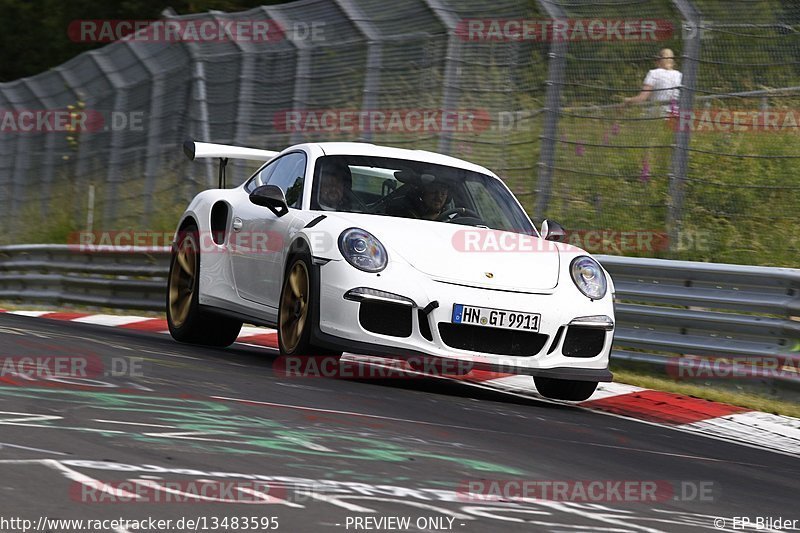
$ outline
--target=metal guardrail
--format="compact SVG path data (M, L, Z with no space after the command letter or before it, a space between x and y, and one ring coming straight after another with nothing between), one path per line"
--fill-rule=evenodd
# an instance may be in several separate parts
M107 247L100 251L89 253L81 251L77 245L16 245L0 247L0 300L19 300L27 303L68 304L124 309L163 310L169 264L169 247L152 248L134 247L127 248Z
M756 375L746 374L742 378L758 377L758 371L767 381L800 383L800 375L796 371L800 366L800 269L779 268L611 256L596 256L611 274L616 288L615 308L617 324L613 354L614 360L660 366L667 373L677 377L695 378L707 375L711 379L725 373L756 371Z
M760 267L613 256L596 256L613 277L616 289L616 327L613 356L616 361L656 366L669 373L703 371L686 366L694 356L759 360L785 366L783 370L800 369L800 269ZM0 299L55 304L77 304L109 308L163 310L170 248L109 248L88 253L68 245L16 245L0 247ZM800 382L800 375L784 371L776 380Z

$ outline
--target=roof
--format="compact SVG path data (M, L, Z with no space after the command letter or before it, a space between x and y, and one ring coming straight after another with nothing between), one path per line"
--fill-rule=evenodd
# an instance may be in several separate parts
M313 144L317 146L327 155L361 155L374 156L421 161L429 163L465 169L497 177L489 169L464 160L445 155L423 150L413 150L391 147L359 142L321 142L319 143L305 143L308 145Z

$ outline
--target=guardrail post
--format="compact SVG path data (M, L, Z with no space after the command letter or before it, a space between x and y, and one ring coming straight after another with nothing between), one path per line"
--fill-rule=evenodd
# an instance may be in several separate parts
M245 42L239 39L232 39L231 43L238 48L237 60L239 58L239 90L236 100L236 116L234 136L233 140L235 145L244 146L250 146L251 125L254 117L254 102L258 100L258 95L255 89L257 77L255 58L258 51L251 42ZM240 175L247 170L246 161L234 159L227 164L227 186L238 185ZM220 12L215 11L210 13L214 20L223 23L225 19L219 17Z
M75 164L71 166L74 170L74 174L68 177L72 180L76 200L73 204L72 209L72 219L77 225L84 219L85 211L85 205L83 193L84 189L80 186L87 182L86 176L91 149L86 140L81 138L84 132L80 131L72 132L77 138L77 152L75 156ZM64 85L70 88L74 94L76 99L75 104L82 102L85 106L89 104L89 98L83 88L84 86L83 81L77 76L75 72L62 65L54 69L61 77L64 81Z
M10 213L12 201L12 197L10 193L10 180L12 173L14 153L14 148L11 135L0 135L0 209L5 213ZM5 108L8 101L5 88L0 85L0 107ZM5 234L9 234L10 226L9 217L4 217L0 224L0 228Z
M142 228L146 228L149 224L153 209L153 199L156 182L160 168L159 164L161 147L163 146L162 129L162 114L165 92L165 79L164 74L156 70L146 56L143 55L139 44L127 40L126 44L131 52L147 71L151 79L149 116L147 118L148 129L145 167L144 204L140 222Z
M458 90L459 86L461 54L463 42L456 32L459 20L451 10L445 8L439 0L424 0L428 6L447 30L448 34L445 69L442 93L441 109L448 112L454 111L458 101ZM452 137L452 131L442 131L439 139L438 152L446 154L451 153Z
M214 142L210 133L208 105L207 99L205 65L203 58L197 47L196 43L189 41L182 43L191 58L192 69L191 90L192 95L187 110L189 115L197 118L190 123L188 135L197 140L208 142ZM205 167L206 181L204 188L215 188L216 178L213 160L209 158L202 163ZM179 183L175 190L175 200L178 204L187 200L181 196L184 189ZM178 18L173 8L166 8L161 15L166 19ZM197 191L191 191L189 197L193 196ZM196 113L192 112L196 106ZM192 175L191 170L188 175Z
M552 189L553 171L555 164L555 159L557 136L557 129L561 103L561 92L565 77L567 44L566 40L552 38L549 55L547 84L545 100L543 133L540 139L540 160L538 164L538 182L534 190L535 200L533 218L545 218L545 213L548 207ZM537 0L542 9L553 19L558 20L566 19L566 14L560 6L548 0Z
M193 100L197 107L197 122L199 125L195 134L207 142L212 141L209 124L209 118L206 85L205 63L201 57L189 45L189 49L193 59ZM205 163L206 177L206 187L210 188L214 188L216 183L212 159L207 159Z
M311 45L303 39L298 39L294 32L288 32L286 36L295 48L297 56L296 62L294 82L294 91L292 101L292 111L303 111L308 101L309 85L309 81L311 74ZM281 12L271 7L261 6L268 16L282 27L287 28L293 27L289 19ZM303 141L303 133L299 129L290 133L290 144L297 144Z
M15 153L13 157L14 164L10 180L10 208L7 214L9 225L9 231L15 234L24 223L22 219L21 207L27 199L31 185L28 181L29 175L31 151L30 147L32 132L16 132ZM25 111L25 107L20 107L21 102L16 99L10 101L11 107L16 111ZM42 106L31 102L29 106L33 108ZM15 86L20 86L24 82L15 82ZM18 91L11 90L11 94L18 94Z
M697 80L698 60L699 60L702 34L702 24L699 12L689 0L673 0L673 3L680 12L684 21L687 37L682 56L682 80L679 101L680 118L692 112ZM679 238L683 215L683 208L685 196L685 182L688 174L689 150L691 132L689 128L681 127L681 121L679 117L675 140L669 184L669 193L670 203L668 209L666 225L669 233L670 250L674 251L679 242Z
M368 111L376 108L380 89L380 83L382 60L382 45L379 32L372 23L353 0L334 0L367 41L367 50L366 67L361 106L362 111ZM361 134L364 141L371 141L373 134L370 127Z
M106 181L107 185L103 214L103 223L106 228L111 227L116 220L116 215L119 211L116 204L118 196L117 187L121 179L121 154L124 144L124 132L120 130L115 130L112 126L111 131L110 153L108 163L108 169ZM89 51L90 55L99 69L107 79L113 88L114 92L114 106L109 115L109 119L113 116L113 112L119 111L128 108L128 100L124 80L118 70L113 65L109 64L109 56L95 51Z
M56 156L55 149L56 134L53 132L39 132L45 135L45 146L39 166L45 169L37 173L41 180L38 187L37 187L41 194L40 201L40 212L42 217L46 217L50 215L49 203L52 198L52 193L51 186L53 179L53 170L54 166L50 161ZM48 97L43 94L35 78L27 78L22 80L30 92L44 105L42 109L53 110L57 109L57 105L52 97Z

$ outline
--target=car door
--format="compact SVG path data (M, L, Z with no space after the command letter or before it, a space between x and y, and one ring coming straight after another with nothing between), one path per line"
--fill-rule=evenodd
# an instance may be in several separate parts
M302 224L302 220L297 219L296 210L301 206L306 167L306 155L302 152L293 152L282 156L265 167L242 189L242 197L236 203L232 217L232 230L229 249L236 288L240 297L264 305L277 308L281 288L284 251L288 239ZM249 201L249 193L258 186L266 184L276 185L283 190L290 208L288 213L282 217L278 217L267 208L256 205Z

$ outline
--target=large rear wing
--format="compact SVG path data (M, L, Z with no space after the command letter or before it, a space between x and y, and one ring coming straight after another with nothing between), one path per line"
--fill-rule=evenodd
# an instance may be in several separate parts
M197 142L192 139L187 139L183 144L183 149L184 153L189 160L193 161L199 158L219 158L219 188L225 188L226 168L229 159L237 159L257 161L268 161L275 157L280 152L212 143Z

